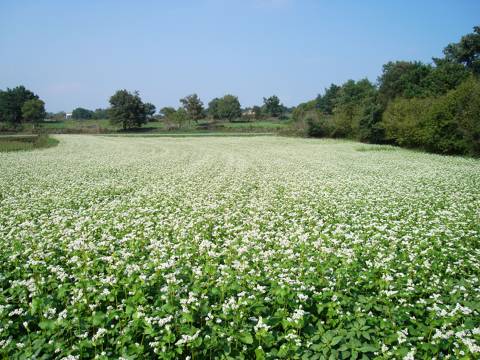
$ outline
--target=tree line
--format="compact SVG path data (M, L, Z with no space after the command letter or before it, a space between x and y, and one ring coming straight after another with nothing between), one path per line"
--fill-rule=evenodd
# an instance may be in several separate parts
M480 155L480 27L476 26L473 32L462 37L459 42L450 44L444 48L442 58L433 58L433 64L426 64L419 61L396 61L385 64L376 84L364 79L356 81L350 80L340 85L333 84L314 100L298 105L293 112L297 128L311 136L322 137L349 138L372 143L389 143L407 147L422 148L428 151L446 154Z

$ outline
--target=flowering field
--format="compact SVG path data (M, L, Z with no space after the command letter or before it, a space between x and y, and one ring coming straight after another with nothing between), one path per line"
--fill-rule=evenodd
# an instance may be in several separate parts
M18 359L149 358L230 359L386 359L479 358L480 351L480 164L478 160L432 155L392 148L348 142L265 137L150 138L130 137L58 136L58 147L37 151L0 154L0 358Z

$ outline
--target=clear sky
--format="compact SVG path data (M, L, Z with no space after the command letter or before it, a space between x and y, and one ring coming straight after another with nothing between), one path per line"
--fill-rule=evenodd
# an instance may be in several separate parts
M433 0L350 0L181 0L161 1L84 0L80 1L0 0L0 89L22 84L38 94L46 103L47 111L69 111L78 106L89 108L107 107L109 97L118 89L139 90L143 100L154 103L158 108L169 105L178 106L180 97L197 92L206 105L211 98L230 93L238 96L243 107L262 103L262 96L278 95L285 105L292 106L313 98L332 82L341 83L351 78L358 79L367 77L374 82L381 71L381 65L390 60L418 60L430 62L432 56L440 56L444 46L459 39L461 35L471 32L473 27L480 24L480 0Z

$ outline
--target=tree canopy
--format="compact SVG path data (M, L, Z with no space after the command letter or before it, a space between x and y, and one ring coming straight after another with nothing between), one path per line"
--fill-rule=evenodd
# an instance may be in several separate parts
M38 124L40 122L45 119L46 116L45 105L43 101L39 99L32 99L27 101L23 104L22 109L22 117L26 120L24 121L30 122L34 124Z
M192 94L180 99L180 101L183 107L186 111L189 118L197 122L200 119L204 118L205 116L204 112L203 103L200 99L197 94Z
M131 93L126 90L119 90L113 95L112 95L109 101L111 106L109 110L109 115L111 123L116 124L120 124L124 130L133 128L140 127L147 122L147 110L139 95L138 91Z
M208 111L209 115L216 119L223 119L231 121L233 119L241 117L241 106L237 96L232 95L228 94L220 98L214 98L209 104Z
M22 108L26 101L35 99L39 99L38 95L27 89L23 86L18 86L12 89L8 88L4 91L0 91L0 121L8 122L12 126L16 127L20 126L22 122L26 120L22 113Z
M72 118L74 119L81 120L85 120L93 118L94 114L95 113L91 110L86 109L81 107L76 107L72 112Z
M284 106L280 103L280 99L275 95L273 95L267 98L263 98L264 105L264 109L265 113L273 117L277 117L281 115L284 111Z

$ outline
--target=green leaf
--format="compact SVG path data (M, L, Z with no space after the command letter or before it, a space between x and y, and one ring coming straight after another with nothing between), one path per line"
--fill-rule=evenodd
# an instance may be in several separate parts
M256 351L255 352L256 360L264 360L265 358L265 353L263 349L259 347L258 348L254 350Z
M363 352L373 352L377 351L377 347L373 345L367 344L364 345L358 349L358 351Z
M246 344L252 344L253 342L253 338L251 334L246 332L244 332L239 334L238 339L242 342Z
M342 339L342 337L340 336L336 336L335 338L334 336L331 342L331 346L333 346L339 343Z

